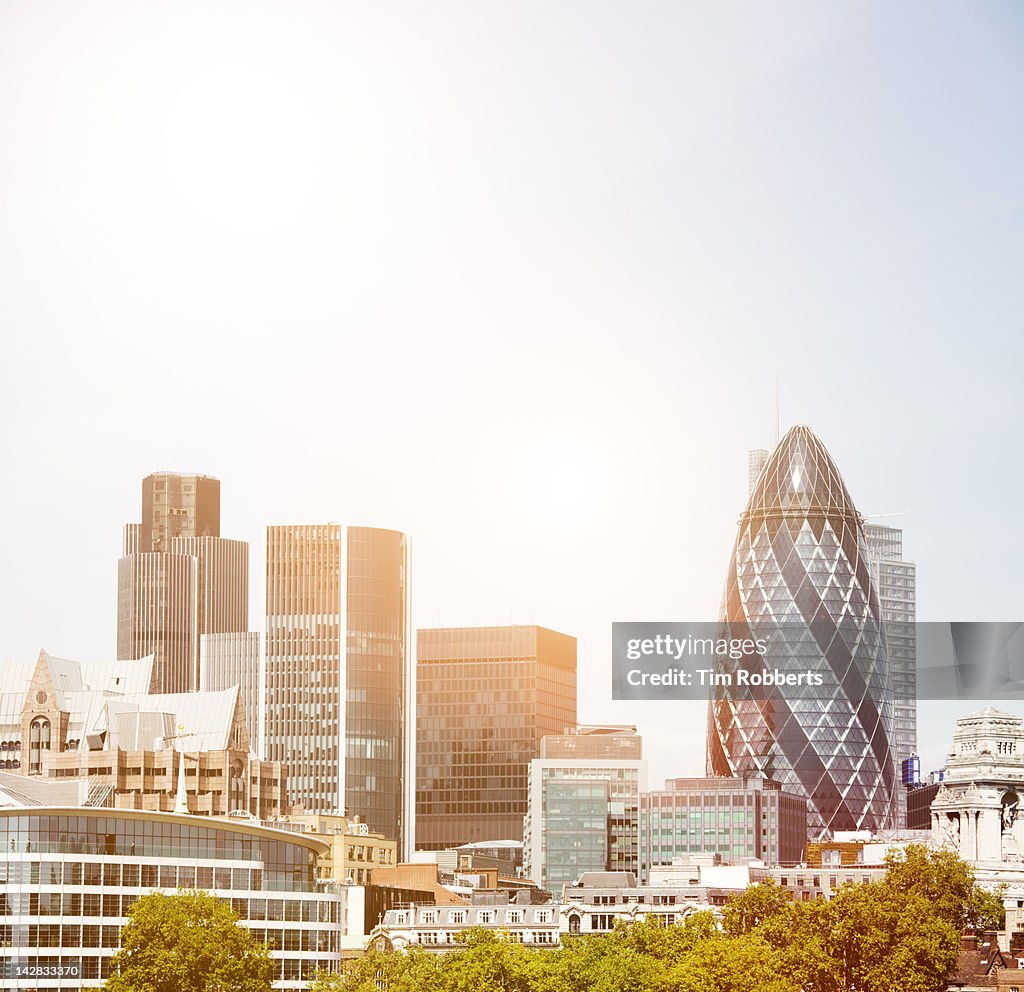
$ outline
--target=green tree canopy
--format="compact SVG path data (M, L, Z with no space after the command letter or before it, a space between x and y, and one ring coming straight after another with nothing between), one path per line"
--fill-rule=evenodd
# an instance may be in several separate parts
M998 896L979 889L970 868L950 853L911 847L889 856L886 877L873 883L843 885L830 900L798 901L772 881L752 886L729 901L720 927L711 913L700 911L669 927L655 913L601 934L563 935L560 948L538 949L525 947L499 931L469 930L460 948L436 954L415 948L406 954L372 953L338 975L320 977L313 992L541 992L944 992L959 949L959 927L1002 911Z
M267 948L255 940L248 930L238 924L238 919L226 902L204 892L183 892L173 895L153 893L136 900L129 913L129 921L121 931L121 948L112 960L111 976L106 985L107 992L270 992L273 966Z

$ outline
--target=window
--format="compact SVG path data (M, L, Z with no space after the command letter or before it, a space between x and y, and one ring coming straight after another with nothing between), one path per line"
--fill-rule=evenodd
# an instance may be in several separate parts
M30 742L29 769L30 773L40 773L42 769L42 751L50 749L50 737L51 729L49 720L42 718L37 718L30 724Z

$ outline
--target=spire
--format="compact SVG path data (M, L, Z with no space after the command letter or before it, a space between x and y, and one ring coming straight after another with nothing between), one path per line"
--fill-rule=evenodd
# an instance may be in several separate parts
M185 759L185 755L182 750L180 757L177 790L174 812L180 814L189 814L187 798Z

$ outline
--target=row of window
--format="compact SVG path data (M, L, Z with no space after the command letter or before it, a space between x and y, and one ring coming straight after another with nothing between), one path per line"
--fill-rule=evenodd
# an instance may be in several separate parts
M46 916L101 918L110 919L125 917L141 894L33 892L0 892L0 917ZM311 900L287 900L233 897L230 901L233 909L241 919L253 921L322 923L337 923L339 914L338 902L329 899Z
M263 887L263 874L262 869L198 867L183 865L160 865L110 862L10 861L0 863L0 879L9 885L96 886L138 888L148 890L156 888L172 889L183 888L187 889L260 891Z
M553 931L513 931L508 934L508 939L516 943L549 945L557 942L557 933ZM413 942L423 945L450 945L456 943L456 933L449 931L420 931L412 935Z
M474 919L470 921L466 910L459 909L441 910L428 910L422 911L417 922L424 926L445 923L453 925L465 925L469 922L473 925L512 924L521 924L527 921L525 911L516 909L506 910L503 915L497 910L479 910ZM551 923L553 918L553 911L549 909L534 910L534 923ZM401 911L395 914L395 925L405 925L410 922L408 913Z

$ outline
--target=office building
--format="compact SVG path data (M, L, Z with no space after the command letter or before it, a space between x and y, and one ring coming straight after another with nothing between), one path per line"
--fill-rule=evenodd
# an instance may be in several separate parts
M189 555L160 552L127 554L118 561L118 614L117 657L123 660L141 659L149 655L154 656L152 692L184 692L198 687L198 661L199 629L197 613L197 560Z
M285 772L278 763L260 761L250 750L245 708L237 685L218 691L171 694L150 694L152 658L86 663L55 657L42 650L33 666L8 665L21 687L19 703L15 693L5 693L0 719L0 740L8 744L19 775L55 782L71 780L89 781L90 803L120 808L171 811L182 806L193 814L222 815L243 811L263 819L287 814Z
M640 795L646 788L647 764L642 758L642 740L633 726L585 726L571 729L568 733L543 737L539 757L530 762L528 779L528 804L523 829L524 873L552 894L559 895L565 882L573 882L586 872L617 871L640 872Z
M235 632L202 635L200 639L200 663L199 688L201 692L223 691L237 685L244 705L250 751L259 757L264 753L262 743L264 711L261 701L265 694L264 671L260 649L260 635L256 632Z
M757 448L748 450L748 497L752 494L763 469L768 460L770 455L770 450L763 448Z
M892 699L883 614L873 579L864 523L831 456L809 427L796 426L785 435L762 470L740 521L723 598L722 637L763 641L767 650L736 660L719 655L709 709L707 767L709 776L763 777L808 800L808 826L813 837L843 829L886 829L893 825L897 776L892 741ZM735 676L741 665L745 671L814 675L819 685L769 688L746 686Z
M778 785L760 777L737 778L715 777L711 778L681 778L666 781L664 790L651 791L642 795L640 820L641 878L647 880L656 867L670 865L678 859L711 853L728 862L757 859L769 865L794 865L804 860L807 840L807 801L803 795L782 790Z
M893 704L892 738L894 759L898 771L902 772L903 764L917 756L917 659L916 636L916 564L903 558L903 531L891 526L867 523L864 529L872 564L873 577L878 596L885 628ZM906 827L909 797L906 787L916 783L903 781L904 787L897 790L894 825L898 830Z
M424 850L442 850L477 841L521 840L528 799L528 774L531 760L539 755L541 739L576 725L576 638L538 626L426 629L417 631L417 770L416 783L417 827L416 846Z
M370 831L398 841L402 854L412 846L413 669L409 641L409 551L407 538L398 531L327 524L268 527L267 532L265 669L266 677L266 755L288 767L290 798L309 812L337 813L362 820Z
M0 808L0 872L6 881L0 893L0 989L99 989L110 975L110 960L118 950L120 932L135 901L155 890L172 896L180 889L203 889L229 901L244 927L270 948L274 989L306 989L318 971L337 971L344 951L363 944L362 888L318 887L314 869L326 845L312 835L284 833L246 820L215 820L172 813L114 809L35 806Z
M911 830L930 830L932 825L931 812L931 805L935 798L942 783L937 780L933 782L924 783L906 791L906 829Z
M156 552L170 551L172 539L182 537L220 536L220 481L206 475L161 472L149 475L142 481L142 513L138 538L140 550Z
M302 813L288 816L286 822L270 824L281 829L300 830L325 842L330 849L318 859L318 877L323 881L332 881L342 884L366 885L370 883L370 872L376 868L395 866L398 862L397 841L369 831L366 825L358 820L334 814L314 813Z
M122 556L118 564L117 657L128 660L154 655L152 692L172 693L194 691L200 686L200 639L203 634L246 631L248 616L248 544L220 538L220 481L207 476L157 472L142 480L142 522L125 526Z

